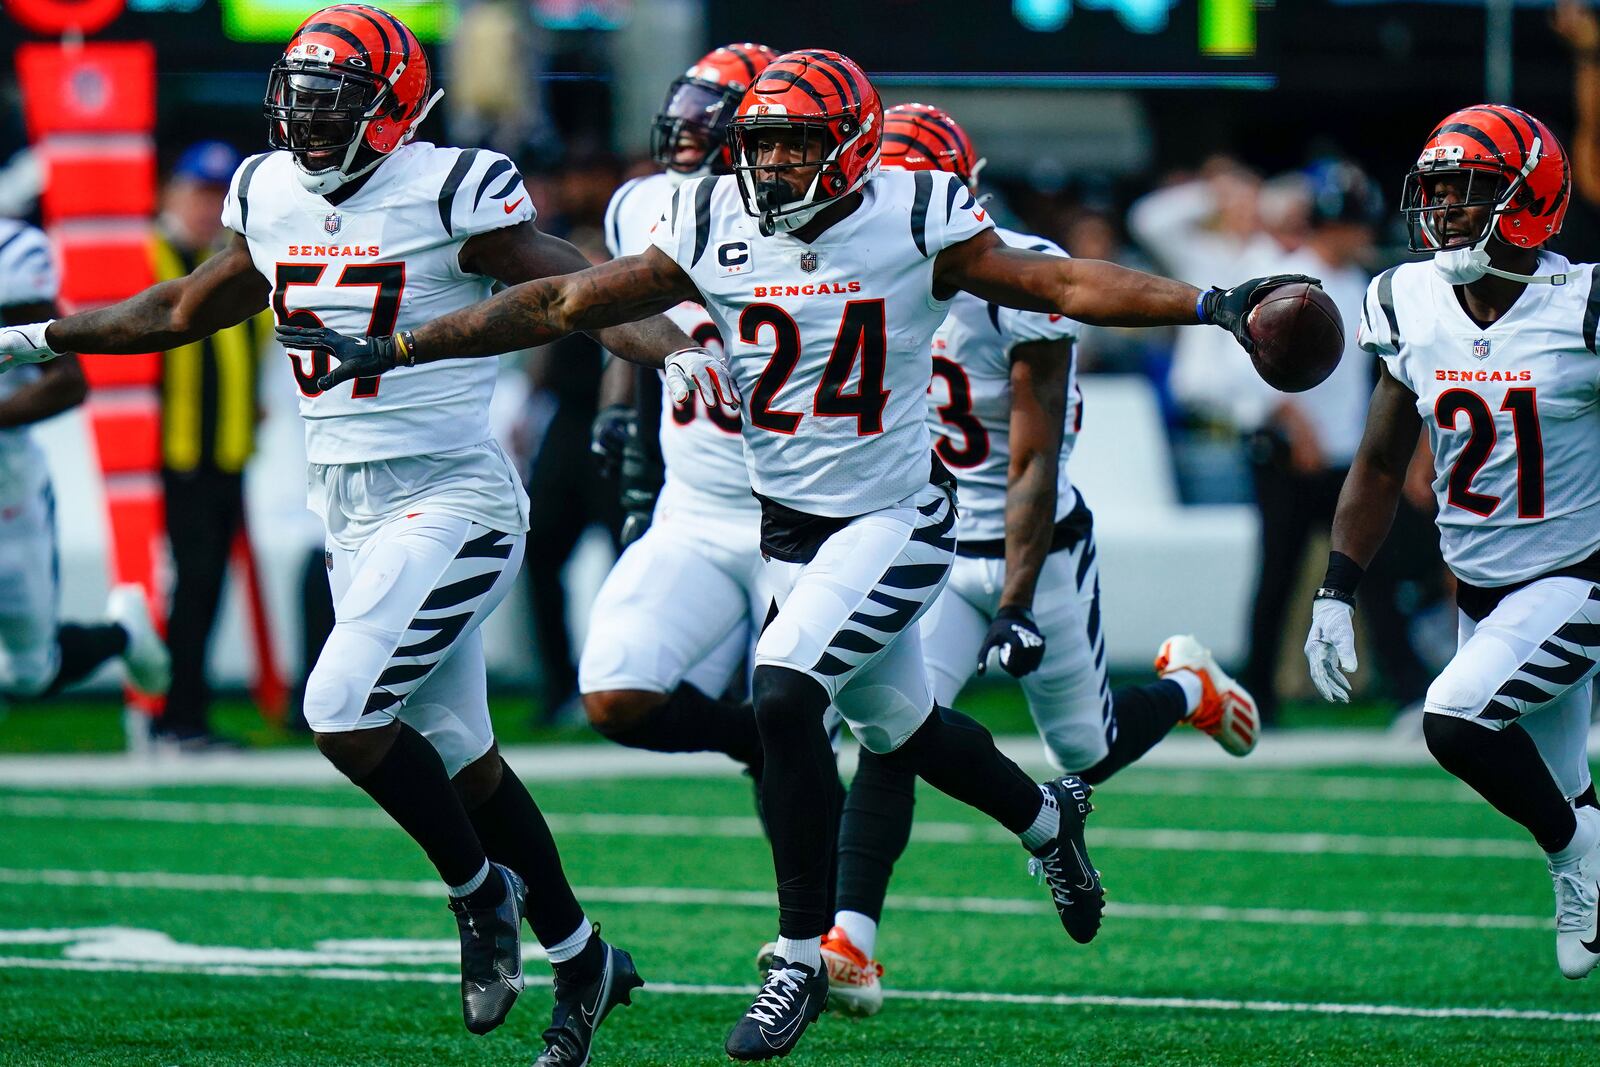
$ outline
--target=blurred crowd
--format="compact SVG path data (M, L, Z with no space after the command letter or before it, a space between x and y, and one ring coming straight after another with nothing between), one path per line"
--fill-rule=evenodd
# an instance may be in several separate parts
M1143 375L1160 397L1184 502L1253 504L1260 516L1260 568L1241 680L1258 697L1267 723L1276 716L1285 634L1304 631L1290 612L1308 599L1339 490L1358 443L1377 364L1355 344L1361 304L1370 277L1401 259L1397 204L1379 190L1399 188L1399 174L1371 175L1329 148L1304 167L1265 175L1240 158L1219 154L1133 185L1091 174L1042 189L1018 175L985 175L985 188L998 222L1055 240L1072 255L1156 270L1201 286L1257 275L1296 273L1317 276L1344 315L1347 349L1337 373L1307 394L1276 394L1259 381L1243 352L1222 331L1086 328L1077 347L1080 373ZM612 100L606 79L600 34L562 34L557 47L527 48L531 26L517 5L486 2L467 6L452 53L445 140L494 147L521 161L542 229L569 240L594 260L606 257L602 224L609 196L626 179L655 170L651 161L611 153ZM517 357L527 388L512 436L533 500L565 500L561 508L535 508L525 567L541 677L534 715L553 721L575 712L575 651L569 634L564 568L586 532L599 528L615 545L620 517L613 488L603 479L588 448L604 353L581 335ZM1377 673L1369 690L1403 708L1420 700L1434 667L1454 649L1449 581L1438 554L1428 456L1419 454L1394 536L1370 573L1363 605ZM203 650L214 621L239 503L244 454L167 463L169 527L190 532L187 545L173 544L178 561L173 626L191 648ZM216 206L238 156L224 143L188 145L171 154L158 231L167 255L191 264L219 238ZM1562 0L1551 22L1573 59L1576 127L1567 133L1579 193L1600 204L1600 22L1584 3ZM208 735L204 654L179 662L169 709L171 730ZM41 177L26 153L0 155L0 214L26 214ZM317 555L307 560L303 662L312 663L332 615ZM0 130L0 149L17 142L17 130ZM173 409L186 401L169 393L162 401Z

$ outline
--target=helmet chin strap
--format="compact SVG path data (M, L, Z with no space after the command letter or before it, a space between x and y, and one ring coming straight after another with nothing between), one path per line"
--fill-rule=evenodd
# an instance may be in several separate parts
M369 173L389 157L388 153L378 154L368 163L353 171L345 170L354 160L363 140L362 133L373 115L369 112L349 150L346 161L342 164L318 171L307 171L298 155L294 156L297 177L304 188L315 195L325 196ZM400 140L401 145L411 142L421 124L445 93L441 87L435 91L423 106Z

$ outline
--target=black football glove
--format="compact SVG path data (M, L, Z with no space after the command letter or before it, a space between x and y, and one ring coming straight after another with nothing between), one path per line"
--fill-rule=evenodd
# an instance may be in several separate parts
M624 547L641 537L650 526L657 498L664 479L664 471L658 450L640 434L636 419L622 449L619 468L620 502L625 515L621 539Z
M991 623L978 654L977 672L981 675L985 674L992 654L997 652L1000 665L1011 675L1019 678L1039 668L1044 657L1046 640L1028 609L1019 607L1002 607Z
M604 408L596 415L591 428L591 452L597 457L601 475L606 478L615 477L623 461L624 451L630 438L636 436L638 427L638 413L632 405L614 404Z
M338 365L317 380L318 389L325 392L342 382L361 377L377 377L397 366L412 364L393 337L355 337L343 335L325 327L278 326L275 337L285 348L306 351L326 351L338 361Z
M1251 279L1227 289L1212 287L1201 296L1200 317L1202 323L1214 325L1229 330L1247 352L1254 353L1254 344L1248 332L1248 313L1274 289L1286 284L1301 283L1321 286L1320 279L1296 274L1283 274Z

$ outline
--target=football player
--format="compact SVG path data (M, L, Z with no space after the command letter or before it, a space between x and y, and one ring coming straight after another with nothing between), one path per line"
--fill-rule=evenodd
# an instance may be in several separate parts
M589 722L603 735L624 745L663 752L718 750L747 765L759 779L762 745L750 703L722 698L740 669L771 600L763 581L759 536L760 512L745 465L738 413L700 403L693 393L675 405L652 369L640 383L638 404L654 407L641 420L631 404L610 406L597 421L596 447L608 450L627 483L623 488L636 531L647 520L649 528L624 551L596 597L579 667L579 685ZM621 185L607 207L605 238L613 258L639 254L651 246L651 230L685 180L727 170L726 128L741 97L777 53L763 45L744 43L717 48L673 82L652 127L652 154L664 171ZM640 424L659 424L659 449L667 471L651 516L648 504L658 485L637 483L643 465L624 453L650 445L638 440ZM687 301L665 312L686 334L705 345L722 347L716 326L699 303ZM615 398L630 393L636 367L618 360L607 371L607 386Z
M646 250L575 274L518 285L475 307L397 335L350 337L307 325L279 329L287 344L330 352L341 362L324 380L333 383L445 359L494 353L697 300L709 311L728 348L675 352L663 362L675 402L697 390L702 403L746 404L742 428L747 464L761 507L761 544L775 603L758 642L752 689L763 749L761 795L779 888L779 945L761 990L724 1045L732 1058L755 1060L787 1055L824 1006L827 982L819 945L833 918L828 907L835 833L829 781L836 769L823 718L831 701L863 746L998 820L1028 848L1071 937L1088 942L1099 928L1104 892L1083 845L1089 786L1073 775L1038 785L1000 752L981 724L932 700L916 623L948 579L956 542L955 481L931 446L926 413L931 338L955 293L965 289L999 304L1117 325L1213 324L1248 342L1247 310L1282 277L1206 291L1105 263L1073 260L1007 246L959 178L940 172L878 171L883 115L877 91L857 65L837 53L813 49L788 53L770 64L743 98L729 129L733 174L695 179L678 187Z
M309 504L324 520L337 622L306 685L305 713L320 750L413 836L440 872L461 932L463 1016L470 1031L484 1033L501 1023L523 985L519 930L525 915L555 968L556 1007L539 1065L586 1063L596 1026L641 983L627 954L601 941L573 895L542 813L498 752L490 723L480 624L504 596L520 565L529 505L512 465L492 439L487 418L497 364L454 362L333 385L326 352L302 350L288 353L306 424ZM410 29L381 9L340 3L314 13L297 29L270 75L265 106L271 151L246 160L234 178L223 208L232 243L192 273L102 310L0 331L0 355L31 363L67 351L131 353L172 348L272 307L281 326L319 326L383 335L409 329L490 295L491 286L580 270L588 263L577 250L538 231L526 186L512 161L494 152L439 147L413 138L437 98L427 57ZM614 352L654 361L691 343L666 319L596 334Z
M1426 430L1433 451L1441 549L1458 582L1458 651L1427 691L1423 721L1427 746L1442 766L1527 830L1546 854L1556 899L1556 957L1563 976L1583 979L1600 961L1596 890L1600 877L1600 818L1586 753L1594 675L1600 660L1600 433L1600 365L1596 337L1600 314L1600 265L1574 264L1544 247L1560 230L1570 195L1569 159L1547 126L1520 109L1484 104L1450 114L1429 136L1406 178L1402 206L1413 252L1432 252L1432 262L1405 263L1378 276L1367 289L1359 338L1382 361L1362 440L1338 501L1328 571L1313 604L1313 624L1305 646L1312 680L1326 700L1346 702L1356 659L1351 609L1360 577L1387 534L1420 431Z
M1081 423L1082 396L1075 379L1075 322L1056 313L1013 310L963 291L955 296L933 342L930 424L937 453L961 480L959 540L948 583L919 622L924 655L935 704L950 707L972 674L997 665L1019 680L1052 763L1093 786L1139 758L1181 721L1205 731L1233 755L1246 755L1256 743L1258 724L1253 700L1192 636L1171 637L1160 649L1155 664L1166 680L1112 691L1108 676L1092 515L1067 475L1066 460ZM873 1015L882 1004L881 969L873 951L891 870L910 839L914 778L864 749L847 799L839 837L838 914L820 949L829 972L831 1004L850 1015ZM925 104L901 104L885 112L883 166L955 173L974 196L981 165L967 134L947 112ZM1004 245L1059 257L1066 253L1042 237L996 228Z
M145 594L137 585L118 585L110 592L106 622L87 624L57 622L59 574L53 492L43 452L32 438L31 425L82 404L88 387L77 357L68 354L55 362L0 380L0 652L0 693L14 701L50 695L85 677L110 658L121 658L133 688L152 695L165 693L170 675L168 654L151 621ZM0 326L51 317L57 313L58 278L45 233L23 223L0 219Z

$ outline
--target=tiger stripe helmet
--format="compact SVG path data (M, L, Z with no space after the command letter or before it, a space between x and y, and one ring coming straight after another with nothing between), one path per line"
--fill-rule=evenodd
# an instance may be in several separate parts
M978 175L986 160L977 157L969 136L952 116L936 106L919 103L904 103L885 110L881 159L884 166L907 170L939 170L957 174L972 192L976 192Z
M1569 160L1561 144L1542 122L1513 106L1486 104L1465 108L1450 115L1433 130L1405 181L1402 202L1412 252L1427 252L1479 246L1492 236L1519 248L1537 248L1560 232L1570 197L1571 181ZM1454 208L1490 206L1489 220L1479 234L1447 244L1441 233L1445 213ZM1465 174L1468 178L1467 194L1453 205L1430 196L1430 179L1443 174Z
M838 52L806 48L779 56L761 74L742 100L728 130L732 163L746 211L759 219L763 233L794 230L806 224L824 207L860 189L879 169L884 110L878 93L859 66ZM758 166L757 144L763 133L778 130L800 133L800 160ZM806 189L798 194L779 174L784 171L799 173Z
M719 163L725 168L731 163L726 144L726 129L742 97L763 70L779 56L775 50L765 45L746 42L724 45L702 57L671 85L660 110L653 119L651 133L651 156L657 163L678 174L693 176Z
M272 148L293 152L303 185L315 193L327 193L367 172L415 135L418 126L443 92L433 90L429 61L415 34L397 18L381 9L359 4L335 4L311 14L294 33L270 72L264 111L269 121L268 140Z

